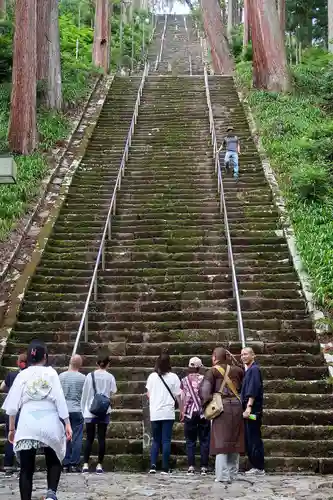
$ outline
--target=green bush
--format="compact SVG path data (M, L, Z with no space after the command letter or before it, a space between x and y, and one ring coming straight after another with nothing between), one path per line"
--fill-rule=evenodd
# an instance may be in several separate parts
M328 169L321 165L312 164L299 166L295 166L291 174L292 188L297 196L302 200L309 201L319 201L324 199L330 188L330 175Z

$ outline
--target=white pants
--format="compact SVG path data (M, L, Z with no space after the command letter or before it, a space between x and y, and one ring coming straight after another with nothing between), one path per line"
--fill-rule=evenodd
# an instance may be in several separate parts
M215 465L216 481L224 482L233 480L237 476L239 468L239 453L230 453L226 454L218 454L216 457Z

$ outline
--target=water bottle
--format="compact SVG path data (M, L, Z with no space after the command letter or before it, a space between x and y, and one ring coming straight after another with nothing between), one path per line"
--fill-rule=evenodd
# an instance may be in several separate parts
M251 420L252 420L256 421L257 417L255 414L250 414L248 418Z

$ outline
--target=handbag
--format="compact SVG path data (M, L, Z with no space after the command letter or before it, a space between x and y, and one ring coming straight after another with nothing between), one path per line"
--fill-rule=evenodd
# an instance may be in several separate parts
M221 385L220 390L214 393L211 401L209 402L204 411L204 415L207 420L212 420L219 416L224 411L223 405L222 394L227 381L228 374L230 370L230 366L228 364L225 373L222 367L224 377ZM220 373L223 373L220 371L219 369Z
M171 396L173 400L175 405L175 409L179 408L178 407L178 402L176 398L174 396L168 385L165 381L163 377L159 374L158 374L161 380Z
M110 400L106 395L101 393L97 393L95 377L95 373L93 372L91 373L92 379L93 389L94 393L94 397L89 410L92 414L99 418L104 418L107 414L108 410L110 406Z

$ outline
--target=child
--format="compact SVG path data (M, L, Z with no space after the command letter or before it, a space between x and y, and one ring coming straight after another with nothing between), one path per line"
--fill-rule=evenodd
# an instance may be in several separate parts
M232 158L234 167L233 173L234 177L237 180L239 171L238 156L240 153L240 145L238 137L233 133L233 127L229 126L227 129L227 134L224 138L222 143L218 151L218 155L225 146L226 151L224 161L225 166L228 171L229 169L229 163Z

